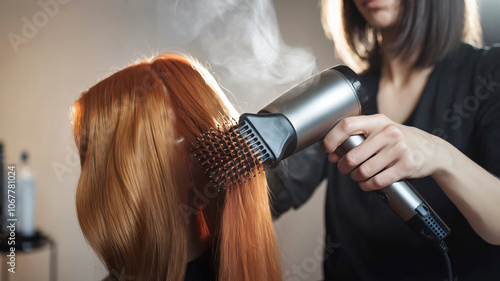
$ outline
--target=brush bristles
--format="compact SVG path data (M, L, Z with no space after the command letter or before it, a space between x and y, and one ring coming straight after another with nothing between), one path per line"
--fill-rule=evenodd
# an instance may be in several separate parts
M262 171L262 164L255 149L251 150L251 146L240 133L238 124L234 121L226 123L223 129L219 127L199 136L193 146L192 152L205 170L205 173L210 177L211 181L218 185L219 190L226 188L232 183L242 183L254 177L256 172L259 173Z

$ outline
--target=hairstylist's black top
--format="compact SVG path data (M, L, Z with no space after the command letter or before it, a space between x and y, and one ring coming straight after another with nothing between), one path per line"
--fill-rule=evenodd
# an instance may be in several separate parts
M187 263L185 276L184 281L216 281L214 267L214 263L213 259L212 250L208 249L205 253L198 258Z
M326 245L324 271L326 280L445 280L446 266L442 256L434 249L419 237L372 192L364 192L350 177L339 172L336 165L329 162L325 153L320 150L319 145L315 145L283 161L279 168L267 173L269 184L277 197L274 207L279 214L292 207L297 208L308 199L316 187L324 178L328 179L325 209L326 215ZM488 49L476 49L463 43L454 54L437 63L429 78L418 104L409 118L404 124L416 127L441 137L451 143L471 159L496 176L500 176L500 47ZM454 275L461 281L472 280L500 280L500 247L491 245L482 240L471 228L462 214L446 196L431 177L409 180L413 185L451 229L451 235L446 239ZM370 96L369 114L377 113L377 95L380 73L376 71L362 74ZM327 247L330 243L336 247Z

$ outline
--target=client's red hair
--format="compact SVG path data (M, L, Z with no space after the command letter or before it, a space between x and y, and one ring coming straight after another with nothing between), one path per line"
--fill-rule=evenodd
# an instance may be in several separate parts
M197 136L237 115L208 72L191 60L179 55L163 55L150 62L144 62L130 66L110 76L83 93L74 105L73 130L76 144L80 154L81 172L76 195L76 204L79 222L85 238L106 266L110 276L124 274L139 280L183 280L187 259L187 215L183 206L187 206L188 192L192 187L203 194L207 179L191 156L189 149ZM235 183L220 195L210 198L210 206L200 204L194 220L205 231L199 234L213 240L219 281L281 280L281 269L272 225L268 199L268 190L264 175L260 174L249 182L240 184ZM210 221L215 221L216 229L209 229L205 224Z

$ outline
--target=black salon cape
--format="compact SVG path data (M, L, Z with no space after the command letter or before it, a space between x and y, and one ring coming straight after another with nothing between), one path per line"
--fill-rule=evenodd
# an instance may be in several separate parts
M213 250L209 249L199 257L187 263L186 268L184 281L216 281L212 251Z
M277 169L267 172L268 182L275 195L274 209L279 214L292 207L297 208L306 201L324 178L329 179L325 201L326 246L324 266L325 280L445 280L447 273L444 259L439 253L420 238L372 192L364 192L350 177L339 172L336 165L329 162L325 153L320 150L319 145L315 145L283 161ZM477 49L462 43L455 53L437 63L414 111L404 124L416 127L439 136L451 143L471 159L496 176L500 176L500 47ZM491 245L482 240L471 228L464 217L430 176L422 179L411 179L411 183L451 229L451 235L445 240L448 245L454 276L458 276L458 281L500 280L500 247ZM367 87L370 99L369 114L377 113L376 97L380 75L376 70L361 76Z
M209 248L206 252L199 257L191 261L187 262L186 267L184 281L216 281L212 251ZM132 280L135 278L127 279L128 277L114 274L114 276L108 276L101 281L105 281L118 280L118 281L125 280Z

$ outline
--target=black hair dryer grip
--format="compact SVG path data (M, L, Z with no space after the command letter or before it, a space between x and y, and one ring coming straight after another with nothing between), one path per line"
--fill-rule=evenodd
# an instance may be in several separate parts
M374 192L404 221L414 230L417 235L429 241L439 243L450 234L450 230L447 226L428 204L411 185L408 181L401 180ZM362 143L366 138L362 135L355 135L350 137L340 145L336 152L341 157L346 154L352 149Z

